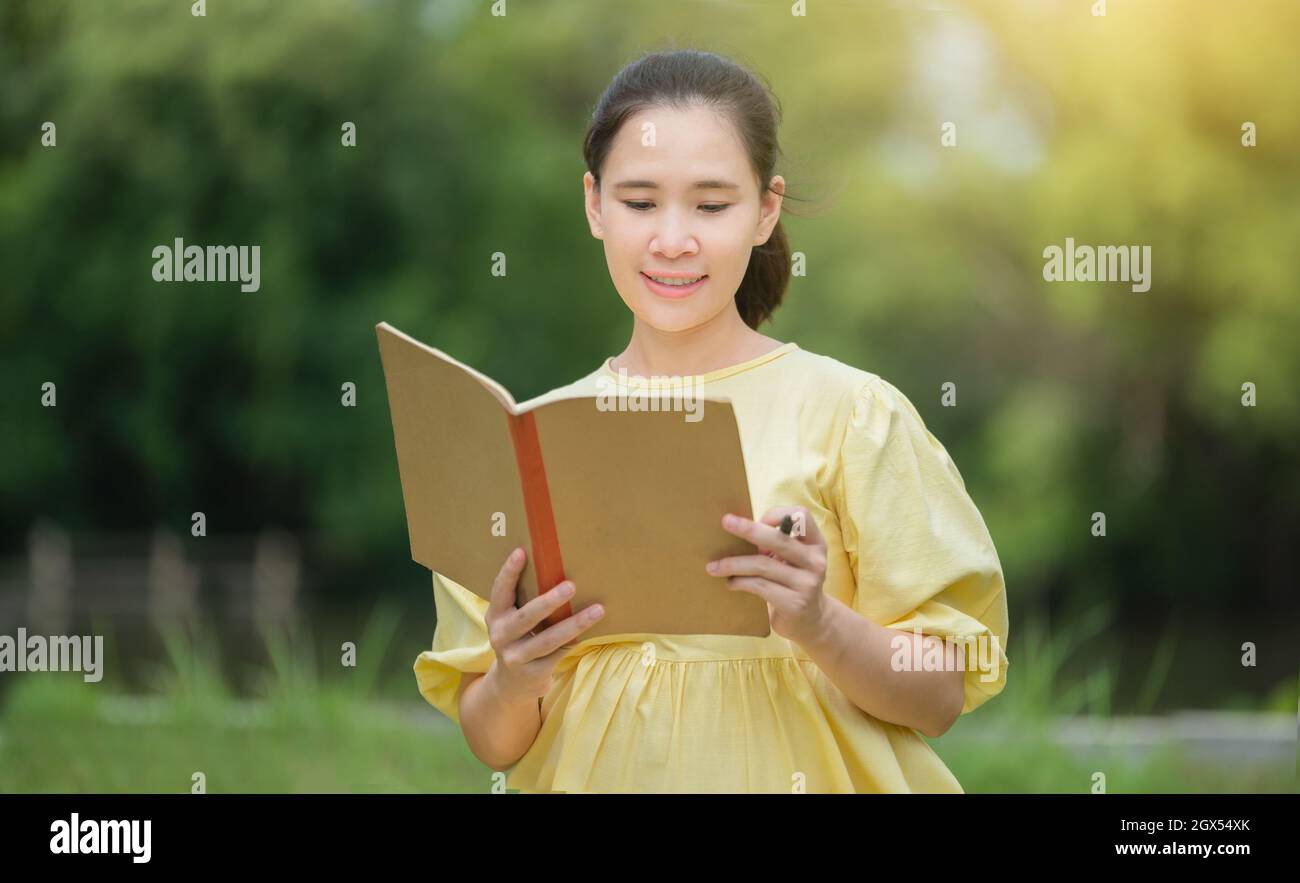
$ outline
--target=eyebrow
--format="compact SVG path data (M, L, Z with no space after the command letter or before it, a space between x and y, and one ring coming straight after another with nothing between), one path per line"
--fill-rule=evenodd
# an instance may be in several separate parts
M713 179L696 181L693 185L693 189L722 189L739 191L740 187L736 184L729 181ZM648 180L628 180L614 184L614 189L658 189L658 183Z

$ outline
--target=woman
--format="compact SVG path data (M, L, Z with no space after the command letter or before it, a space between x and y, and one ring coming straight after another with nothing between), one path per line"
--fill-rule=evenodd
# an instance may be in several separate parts
M768 602L770 636L640 635L583 641L580 634L604 614L597 604L538 631L549 612L572 599L580 607L582 587L567 582L516 609L515 587L526 558L519 548L503 564L488 602L440 575L433 577L438 621L432 649L419 656L414 669L423 696L459 723L474 754L494 769L511 769L505 786L523 791L844 792L962 791L960 784L924 740L999 692L1005 685L1007 612L1000 559L956 467L904 394L878 376L758 332L781 301L790 276L790 254L779 218L785 184L774 172L779 112L766 88L744 68L711 52L683 51L648 55L620 71L598 102L584 145L586 212L593 236L603 241L612 282L635 318L625 350L586 376L541 398L590 395L629 376L692 375L709 396L730 398L738 421L757 521L727 514L722 527L756 545L761 553L711 562L707 570L734 590L752 592ZM788 536L777 527L787 515L795 527Z

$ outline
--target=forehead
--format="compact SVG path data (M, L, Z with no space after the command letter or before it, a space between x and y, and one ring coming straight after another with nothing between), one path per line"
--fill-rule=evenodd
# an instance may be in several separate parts
M729 180L747 188L757 187L744 147L734 126L729 119L706 107L696 106L685 109L656 106L638 112L627 119L618 131L606 160L602 178L614 185L623 180L649 180L667 188L687 186L693 181L707 179Z

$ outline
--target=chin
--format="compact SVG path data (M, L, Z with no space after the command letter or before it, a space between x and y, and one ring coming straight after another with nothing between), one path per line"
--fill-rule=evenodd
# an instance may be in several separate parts
M681 309L666 308L660 304L647 304L642 302L634 312L639 319L660 332L678 332L688 330L706 322L710 314L697 308Z
M726 303L720 304L694 297L678 302L669 301L646 292L637 291L634 298L624 298L625 303L640 321L661 332L679 332L688 330L706 323L727 307ZM632 281L634 286L642 286L638 278Z

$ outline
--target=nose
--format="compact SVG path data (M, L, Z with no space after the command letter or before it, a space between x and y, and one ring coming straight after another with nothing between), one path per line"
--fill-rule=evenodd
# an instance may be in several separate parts
M669 260L685 254L693 254L698 252L698 243L691 231L689 216L684 215L680 209L662 211L658 216L660 220L651 244L651 251Z

